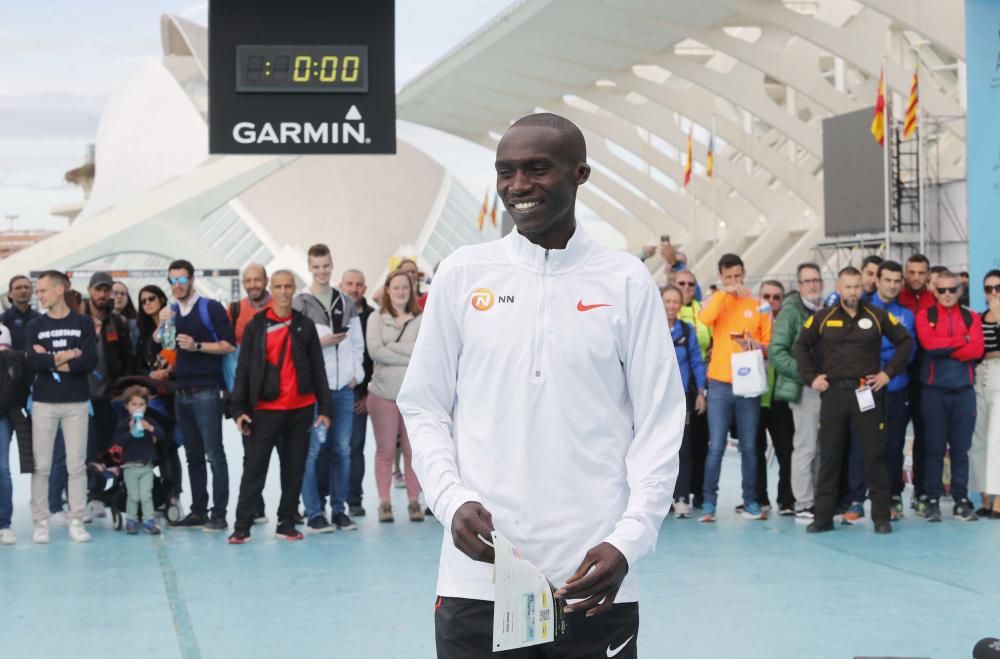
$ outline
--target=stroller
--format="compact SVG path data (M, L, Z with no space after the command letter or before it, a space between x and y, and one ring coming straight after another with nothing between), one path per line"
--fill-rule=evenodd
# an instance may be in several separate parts
M99 457L99 462L90 465L91 470L104 476L109 482L101 492L91 496L92 500L101 501L111 512L114 530L119 530L123 527L127 501L127 492L121 468L121 446L112 446ZM131 376L117 380L112 391L116 399L112 405L119 419L129 418L124 402L116 398L127 388L137 384L145 387L152 393L146 412L147 417L163 428L170 437L174 426L170 392L165 388L170 384L139 376ZM168 522L178 522L182 516L179 501L171 494L177 490L164 467L169 460L167 455L169 448L161 444L157 446L157 458L154 462L155 473L152 493L155 511L162 513ZM148 511L142 511L144 516L148 515Z

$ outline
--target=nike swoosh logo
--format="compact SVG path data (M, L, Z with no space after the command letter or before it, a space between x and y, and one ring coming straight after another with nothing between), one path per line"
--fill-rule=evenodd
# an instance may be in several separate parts
M603 307L609 307L613 305L608 304L604 304L584 305L582 298L578 301L577 310L581 312L584 312Z
M634 635L629 637L626 641L616 648L612 649L609 645L606 651L607 657L611 658L617 656L628 644L634 637Z

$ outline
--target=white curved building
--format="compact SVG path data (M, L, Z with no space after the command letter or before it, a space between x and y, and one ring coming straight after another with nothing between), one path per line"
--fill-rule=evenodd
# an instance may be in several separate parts
M237 268L256 260L272 269L288 267L307 280L305 253L311 243L326 242L333 252L336 271L356 267L374 279L386 270L389 257L418 255L422 266L429 268L457 246L490 238L491 230L480 232L473 227L480 204L433 159L400 139L396 156L281 157L211 156L207 149L207 33L205 28L171 15L161 18L163 58L147 61L110 100L102 115L97 137L94 187L83 210L68 230L0 262L0 282L15 274L55 267L66 270L156 270L177 258L188 258L198 268ZM218 298L229 297L229 282L206 280L200 284Z
M398 92L398 117L451 133L492 149L506 127L519 116L541 110L563 114L580 125L587 138L593 175L579 199L623 235L629 248L654 242L664 233L683 246L700 278L712 277L719 253L742 253L751 273L790 272L824 236L822 119L873 105L884 55L896 118L901 120L915 64L922 65L921 103L929 115L946 119L927 123L936 151L935 176L943 180L965 179L964 17L962 0L520 0ZM479 203L431 158L400 140L398 156L330 157L211 157L207 152L206 31L187 21L166 15L162 20L163 58L146 64L107 104L98 135L95 185L82 215L69 230L0 263L0 279L44 265L66 268L163 266L171 257L188 256L198 267L239 267L252 259L303 271L305 247L318 240L330 243L337 267L358 266L372 277L384 271L389 254L419 254L428 268L458 245L492 237L473 228ZM694 135L694 179L688 188L681 186L688 132ZM713 122L716 130L715 177L705 177L706 148Z
M716 257L729 250L743 255L751 272L789 272L823 236L822 119L874 105L883 56L887 56L887 78L898 120L902 118L916 61L922 63L922 103L929 115L946 118L930 138L938 146L940 179L964 179L965 158L963 1L957 0L521 0L402 89L398 97L399 117L459 135L492 148L510 121L539 109L563 115L579 124L587 137L593 175L579 199L622 233L630 247L655 242L662 233L683 244L700 277L713 276ZM686 141L693 126L695 175L687 190L682 187ZM717 134L714 183L705 177L705 158L713 117Z

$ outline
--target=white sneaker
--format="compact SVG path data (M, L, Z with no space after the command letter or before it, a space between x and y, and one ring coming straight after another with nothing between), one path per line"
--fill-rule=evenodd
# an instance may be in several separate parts
M33 542L36 544L49 544L49 531L48 522L44 520L34 523Z
M91 536L85 529L82 520L75 519L70 522L69 531L70 538L75 542L82 543L88 542L91 540Z
M49 524L52 526L64 526L68 525L68 519L65 512L60 511L56 513L50 513L49 520Z
M103 502L94 500L88 504L88 511L93 518L103 518L107 516L106 508Z
M16 542L16 536L10 528L4 528L0 530L0 545L14 545Z
M681 499L673 502L674 513L676 518L681 519L691 518L691 508L689 504Z

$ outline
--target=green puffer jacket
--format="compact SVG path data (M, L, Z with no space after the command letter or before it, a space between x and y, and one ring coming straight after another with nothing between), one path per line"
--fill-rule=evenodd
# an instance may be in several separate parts
M792 292L787 297L774 323L769 351L769 363L777 372L773 399L790 402L800 401L803 385L798 369L794 347L800 331L811 312L804 305L798 292Z

